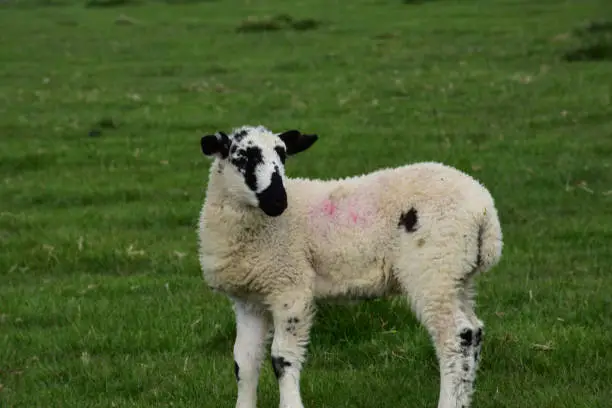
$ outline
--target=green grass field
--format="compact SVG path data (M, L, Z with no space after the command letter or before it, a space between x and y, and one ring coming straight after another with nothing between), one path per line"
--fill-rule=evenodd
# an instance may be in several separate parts
M466 171L483 181L496 199L506 237L502 264L479 280L479 315L486 325L483 359L476 386L474 407L612 407L612 281L609 267L612 261L612 22L612 7L606 0L502 0L424 1L376 0L160 1L100 0L89 4L67 0L3 0L0 7L0 407L196 407L234 407L233 316L228 300L208 290L199 270L195 227L207 180L208 162L199 152L200 135L244 124L263 124L277 131L294 128L321 135L316 146L287 163L289 176L339 177L422 160L442 161ZM438 370L429 336L400 301L379 300L358 304L321 305L301 383L306 407L435 407L438 395ZM265 363L260 384L260 407L277 407L278 391L269 361Z

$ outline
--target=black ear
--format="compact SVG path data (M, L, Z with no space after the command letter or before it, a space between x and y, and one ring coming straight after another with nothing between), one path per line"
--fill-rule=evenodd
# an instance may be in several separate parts
M310 135L304 134L297 130L288 130L278 135L285 144L287 149L287 155L293 155L303 151L310 147L318 140L318 136L314 134Z
M223 132L219 132L215 135L206 135L201 138L201 148L204 155L208 156L217 155L223 158L227 157L229 153L229 139L227 135Z

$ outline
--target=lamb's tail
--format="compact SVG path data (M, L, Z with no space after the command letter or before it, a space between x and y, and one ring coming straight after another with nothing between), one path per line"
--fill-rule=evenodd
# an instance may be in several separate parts
M499 261L502 255L503 241L503 236L499 219L497 212L494 206L490 206L484 209L478 228L478 244L476 260L476 270L480 272L484 272L493 268Z

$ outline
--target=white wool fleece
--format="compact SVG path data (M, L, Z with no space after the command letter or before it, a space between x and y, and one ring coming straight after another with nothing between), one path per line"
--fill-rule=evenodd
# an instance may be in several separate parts
M211 287L236 296L256 297L267 303L266 299L288 291L307 292L318 298L342 296L368 297L397 293L401 286L430 280L456 282L476 272L490 269L501 258L502 234L493 200L487 190L471 177L455 169L438 163L428 162L381 170L361 176L329 181L289 178L285 180L289 204L285 214L276 218L266 217L259 209L236 205L226 198L222 182L215 168L219 164L217 159L210 170L208 193L200 217L200 258L205 279Z

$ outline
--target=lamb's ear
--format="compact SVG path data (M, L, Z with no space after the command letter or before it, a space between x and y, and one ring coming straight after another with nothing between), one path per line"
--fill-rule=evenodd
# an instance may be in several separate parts
M219 132L214 135L206 135L201 138L201 149L204 155L210 156L216 155L222 158L226 158L229 153L229 139L227 135L223 132Z
M287 149L287 155L293 155L303 151L310 147L318 140L318 136L315 134L303 134L297 130L288 130L278 135L285 144Z

